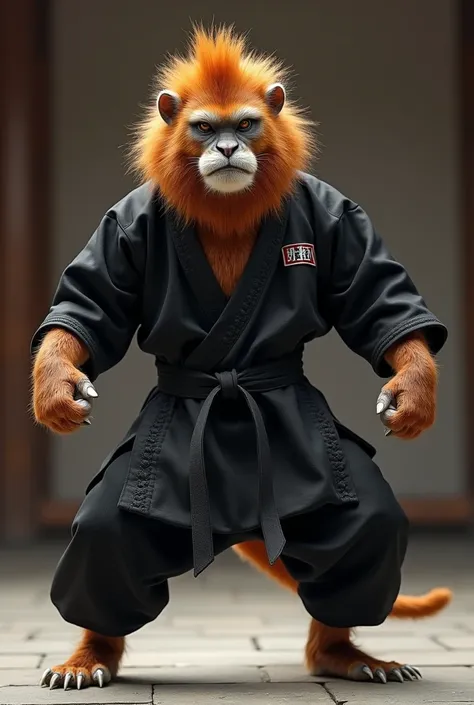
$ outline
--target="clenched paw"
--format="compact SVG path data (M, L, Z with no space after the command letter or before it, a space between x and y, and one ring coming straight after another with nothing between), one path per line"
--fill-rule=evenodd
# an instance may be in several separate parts
M93 686L103 687L111 681L111 675L109 669L102 664L98 663L91 668L80 666L73 667L66 665L57 666L46 669L41 678L40 685L52 689L63 687L66 690L73 688L81 689L86 687Z

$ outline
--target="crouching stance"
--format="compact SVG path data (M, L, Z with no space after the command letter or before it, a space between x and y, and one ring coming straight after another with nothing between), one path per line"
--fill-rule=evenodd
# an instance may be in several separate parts
M416 679L419 672L405 664L380 662L356 650L350 640L351 627L381 624L389 615L417 617L438 611L449 601L449 590L414 599L398 595L407 541L407 519L374 461L375 449L335 418L323 394L305 378L302 361L304 344L335 328L349 348L367 360L381 378L390 378L378 398L377 411L394 436L413 439L434 422L437 378L434 357L446 340L446 329L427 307L404 268L392 258L362 207L305 171L313 145L309 124L287 99L280 69L272 60L247 53L243 41L225 29L212 34L196 31L188 59L171 60L161 73L156 106L142 124L133 154L144 183L108 210L89 242L63 273L50 311L34 336L34 410L37 421L58 433L69 433L87 424L100 375L122 360L136 332L141 350L156 359L157 379L132 426L92 480L73 524L72 539L55 573L50 597L65 620L84 629L81 645L66 663L47 669L42 684L64 688L106 684L118 671L126 636L158 617L168 603L168 580L192 569L197 577L219 553L231 548L298 594L312 620L305 660L312 672L356 679Z

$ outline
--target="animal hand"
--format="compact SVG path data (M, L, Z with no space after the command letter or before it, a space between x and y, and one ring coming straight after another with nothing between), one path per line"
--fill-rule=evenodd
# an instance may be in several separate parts
M396 436L403 439L413 439L417 437L434 423L436 411L436 379L430 368L420 369L420 365L413 365L407 367L394 376L390 382L384 386L377 400L377 412L386 428L386 435L392 433Z
M59 357L55 357L35 366L33 403L36 420L54 432L63 434L73 432L85 424L89 425L91 423L89 418L92 408L91 400L99 395L87 377L70 362Z

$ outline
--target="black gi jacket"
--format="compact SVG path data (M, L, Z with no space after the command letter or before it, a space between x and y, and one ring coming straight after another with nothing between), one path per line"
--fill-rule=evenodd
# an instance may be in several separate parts
M129 473L119 504L123 509L193 529L194 561L196 575L213 560L212 531L237 533L261 526L272 563L285 545L278 519L325 505L359 502L351 479L350 460L342 451L340 434L352 436L373 456L376 450L335 420L323 395L308 382L301 368L304 343L328 333L333 326L350 349L367 360L381 378L393 374L383 356L390 345L410 332L422 328L435 355L445 343L447 328L430 312L402 265L394 260L361 207L321 180L301 173L295 193L286 198L281 217L266 217L246 269L233 295L228 299L221 290L192 226L182 227L172 211L167 211L149 183L131 192L109 210L86 246L63 273L49 313L32 339L33 352L48 329L60 326L77 335L89 349L90 359L83 369L93 380L122 360L136 332L139 347L156 358L158 381L122 442L107 458L88 489L98 482L117 455L131 450Z

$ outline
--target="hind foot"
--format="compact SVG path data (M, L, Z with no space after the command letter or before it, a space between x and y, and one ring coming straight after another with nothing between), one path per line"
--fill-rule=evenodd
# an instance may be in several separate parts
M72 656L63 664L47 668L41 677L40 686L53 689L62 687L66 690L73 688L80 689L91 686L104 687L117 675L119 665L124 649L124 638L105 637L89 631L85 631L82 641Z
M311 675L335 677L357 681L372 681L386 684L389 681L398 681L403 683L405 680L414 681L422 678L421 674L415 667L394 662L387 662L375 659L360 651L350 644L339 644L332 647L325 652L315 653L313 663L308 660L307 664Z
M386 662L373 658L356 648L351 642L349 629L340 629L328 627L312 619L306 650L306 664L311 675L334 677L357 681L371 681L385 684L389 681L414 681L422 678L420 671L412 666L395 662Z
M99 663L95 663L91 667L77 661L77 665L71 665L76 662L73 656L69 661L62 665L55 666L46 670L43 674L40 685L51 689L64 687L65 691L71 688L79 689L93 685L101 687L109 683L112 677L109 669L103 664Z

